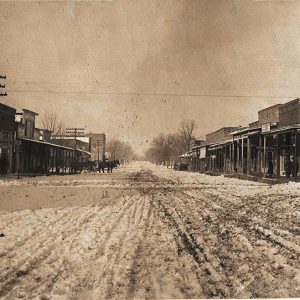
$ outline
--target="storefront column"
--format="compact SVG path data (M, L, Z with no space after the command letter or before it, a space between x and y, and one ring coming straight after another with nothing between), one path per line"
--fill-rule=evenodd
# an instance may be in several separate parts
M298 161L297 154L297 129L295 129L295 142L294 155L294 159L293 164L294 164L293 168L294 172L294 178L296 182L297 179L297 172L298 174L297 165L297 159Z
M247 174L250 175L251 166L250 161L251 163L251 148L250 139L248 135L247 140Z
M277 179L281 178L280 177L280 149L281 151L280 146L279 139L279 135L277 132L277 138L276 136L277 142L277 151L276 155L277 157L276 162L277 160Z
M194 171L198 171L199 167L198 168L199 162L199 148L196 148L196 170Z
M232 172L235 173L235 167L236 169L235 161L236 157L235 159L235 149L236 145L235 147L235 141L233 137L232 150Z
M263 174L264 172L263 176L265 176L266 172L266 135L264 135L264 144L263 159L263 168L264 170Z
M261 169L261 154L262 142L260 134L259 137L259 143L258 148L259 146L258 151L258 168L259 176L263 175L262 174Z
M239 148L239 137L237 140L237 153L236 168L238 174L239 172L239 166L240 168L239 164L240 158L239 159L240 154L239 151L240 153Z
M297 144L296 148L297 156L297 165L296 163L297 177L299 180L300 176L298 176L299 172L300 162L300 129L297 129L297 136L296 140Z
M242 173L243 175L244 173L244 139L242 136L242 144L241 159Z

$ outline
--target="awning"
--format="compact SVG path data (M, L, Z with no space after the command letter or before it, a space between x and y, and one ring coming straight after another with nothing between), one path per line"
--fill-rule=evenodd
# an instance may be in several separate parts
M240 136L236 136L232 138L235 140L235 141L239 139L249 138L247 137L252 136L262 133L261 132L260 130L254 130L256 131L249 132L244 134Z
M231 144L233 140L231 138L230 140L222 141L215 143L211 144L208 148L210 150L213 148L217 147L221 148L226 145L229 144Z
M260 134L264 135L276 133L282 133L292 130L300 129L300 124L295 124L293 125L287 126L271 129L271 130L267 132L263 132Z
M257 126L255 127L249 128L251 127L243 128L241 129L230 133L230 135L241 135L245 133L249 133L253 131L259 131L257 130L262 128Z
M185 158L193 156L192 155L192 153L190 152L186 152L188 153L185 153L179 156L179 158Z
M22 140L35 143L40 144L46 145L62 149L69 150L73 150L73 151L76 149L68 147L47 142L25 138L17 138L17 140ZM91 153L87 151L79 149L77 149L75 150L86 154L91 155Z
M252 136L255 135L260 134L261 131L259 130L255 130L257 131L250 132L246 135L248 136Z

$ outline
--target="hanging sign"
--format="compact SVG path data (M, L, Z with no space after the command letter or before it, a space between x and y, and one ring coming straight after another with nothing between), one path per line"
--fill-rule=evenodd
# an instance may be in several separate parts
M261 129L262 127L262 132L270 132L271 128L271 123L264 123L266 124L262 124Z

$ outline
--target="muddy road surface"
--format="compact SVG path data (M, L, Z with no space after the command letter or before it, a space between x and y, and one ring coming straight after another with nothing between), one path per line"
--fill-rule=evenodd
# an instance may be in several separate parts
M299 226L300 184L289 184L273 186L220 177L212 177L194 173L178 172L144 163L134 163L111 174L82 174L78 175L28 178L17 181L0 181L0 230L4 236L0 237L0 297L6 299L24 298L29 299L90 299L117 298L121 299L168 298L201 298L300 297L300 276L299 261L300 249Z

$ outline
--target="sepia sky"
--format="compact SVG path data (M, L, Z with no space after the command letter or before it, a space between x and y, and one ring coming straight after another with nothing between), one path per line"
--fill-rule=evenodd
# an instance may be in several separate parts
M2 103L18 108L26 108L41 113L46 110L56 111L64 119L67 126L86 127L86 131L105 132L110 137L118 137L130 142L140 154L147 146L149 140L161 132L175 132L182 119L195 119L198 125L197 133L199 137L222 126L244 125L257 119L257 110L276 103L281 103L300 96L300 1L296 0L193 0L115 0L95 1L0 1L0 73L7 75L6 83L8 96L0 99Z

